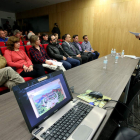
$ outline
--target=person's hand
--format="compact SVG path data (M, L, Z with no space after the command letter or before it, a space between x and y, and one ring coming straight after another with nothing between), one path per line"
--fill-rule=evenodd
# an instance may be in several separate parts
M29 72L33 71L33 65L30 65L28 69Z
M84 52L88 52L86 49Z
M73 58L71 57L69 56L69 58Z
M140 34L138 36L134 36L138 39L140 38Z
M28 72L28 66L27 68L24 64L23 69L25 72Z
M57 62L57 60L53 59L53 61Z
M49 61L46 60L45 63L49 65L53 65L53 63Z
M67 60L67 58L63 56L63 60Z
M78 53L77 57L81 57L80 53L79 55Z
M94 50L92 50L90 51L94 53Z

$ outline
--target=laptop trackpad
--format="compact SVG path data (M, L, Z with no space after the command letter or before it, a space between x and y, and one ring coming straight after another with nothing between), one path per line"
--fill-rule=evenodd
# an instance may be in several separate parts
M80 125L73 135L72 136L73 139L76 140L87 140L90 135L92 131L93 130L89 127L85 125Z

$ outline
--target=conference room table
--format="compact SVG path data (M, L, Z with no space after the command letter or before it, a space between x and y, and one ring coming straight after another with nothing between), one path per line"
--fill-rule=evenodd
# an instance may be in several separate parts
M79 66L71 69L64 72L66 78L69 86L70 87L74 86L74 93L72 94L74 98L76 98L78 94L84 93L87 90L100 91L102 94L111 98L118 101L122 93L130 80L132 74L139 60L138 59L124 58L119 58L118 62L119 63L115 64L115 58L110 55L108 55L108 60L107 69L103 69L103 63L104 57L102 57L98 59ZM30 133L29 132L23 117L16 100L13 92L12 91L10 92L0 96L0 140L28 140L32 137ZM114 109L108 109L106 115L104 119L93 138L93 140L97 140L108 120L113 110ZM104 106L106 107L108 106L115 107L116 103L117 102L109 102ZM94 121L94 117L93 115L93 119Z

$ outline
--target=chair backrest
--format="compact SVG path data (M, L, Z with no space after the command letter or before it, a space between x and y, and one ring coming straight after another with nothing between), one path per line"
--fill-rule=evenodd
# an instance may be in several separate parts
M0 46L5 46L5 43L4 42L0 42Z
M28 56L32 61L32 58L30 54L29 49L33 46L29 45L26 45L25 48Z
M0 48L1 50L2 55L4 55L4 53L7 48L8 47L2 47Z
M43 48L44 47L46 52L47 52L47 48L48 44L43 44Z
M24 45L27 45L28 40L24 40L26 41L23 41Z
M0 48L1 50L2 55L4 55L4 53L7 48L8 47L2 47ZM20 49L23 50L24 52L25 50L24 46L20 46L19 50Z
M20 49L23 50L24 52L25 50L24 46L20 46L19 50Z
M61 39L57 39L62 42L64 40Z
M21 40L20 42L20 46L23 46L23 42Z
M82 44L82 42L78 42L81 44Z

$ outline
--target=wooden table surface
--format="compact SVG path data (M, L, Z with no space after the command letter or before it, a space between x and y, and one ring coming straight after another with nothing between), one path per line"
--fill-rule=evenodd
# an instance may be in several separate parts
M138 62L138 60L136 60L128 58L119 58L118 64L115 64L115 59L109 55L108 56L108 61L107 68L105 71L103 68L103 63L104 57L98 59L75 68L69 70L65 72L65 76L67 80L69 87L74 86L75 93L79 93L77 94L73 94L74 98L75 97L79 94L83 93L87 90L90 89L96 91L100 91L102 94L112 98L114 100L119 100L120 97L136 66ZM31 138L31 134L29 132L16 100L14 95L13 92L10 92L0 96L0 139L3 140L28 140ZM107 110L107 114L104 120L95 135L93 139L96 140L100 134L109 118L113 110ZM116 103L112 102L106 104L106 106L112 106L112 107L116 105Z

